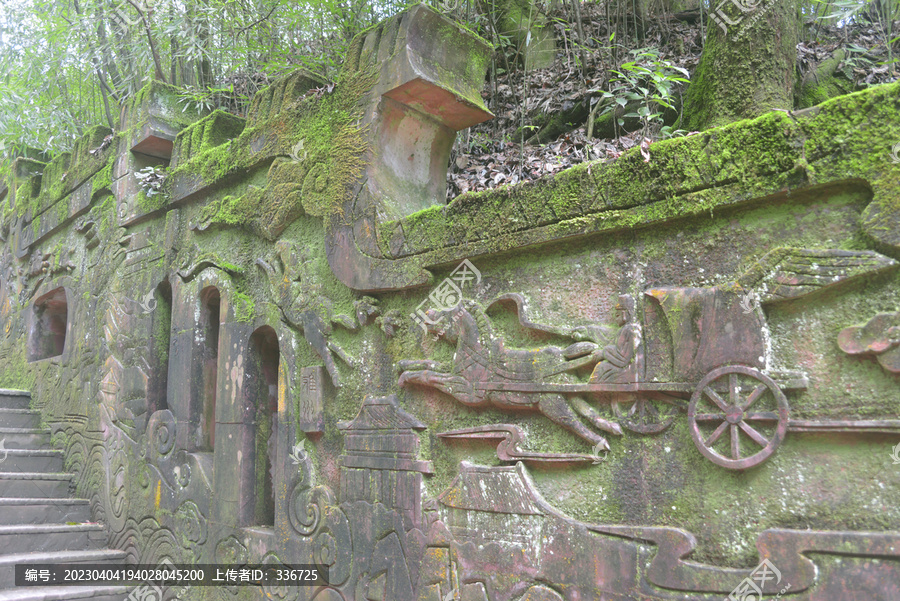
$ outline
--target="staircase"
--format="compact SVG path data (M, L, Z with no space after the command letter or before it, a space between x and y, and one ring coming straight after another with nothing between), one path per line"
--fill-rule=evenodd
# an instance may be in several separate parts
M70 498L73 475L63 472L63 451L50 449L50 431L39 427L40 413L29 410L30 392L0 389L0 441L6 450L0 450L0 601L46 601L87 599L101 601L120 601L126 598L129 588L122 586L55 586L15 587L15 565L21 563L93 563L118 564L125 560L125 552L106 549L106 536L103 526L92 522L88 500Z

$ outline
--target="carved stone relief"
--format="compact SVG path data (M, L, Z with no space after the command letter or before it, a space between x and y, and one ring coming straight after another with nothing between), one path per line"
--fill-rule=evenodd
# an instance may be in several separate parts
M852 326L842 330L838 338L838 344L842 351L851 355L872 355L885 370L895 373L900 372L900 313L882 313L872 317L864 326Z
M734 283L709 288L654 288L643 291L649 307L639 313L634 297L622 295L617 306L620 327L612 337L601 326L575 328L557 333L573 339L586 339L564 348L550 347L527 351L507 348L503 339L495 335L485 309L469 302L444 311L428 310L428 330L456 346L452 364L443 367L432 361L401 361L399 385L431 386L469 406L491 405L510 410L536 410L583 438L597 451L610 449L607 441L579 420L583 417L596 428L620 436L624 428L642 434L660 433L671 425L678 412L686 412L692 438L701 454L716 464L731 469L745 469L763 462L778 448L788 431L872 431L873 422L792 420L785 391L805 389L809 385L806 376L799 372L768 373L767 330L760 305L795 299L864 275L894 268L898 262L873 252L785 249L770 252ZM602 417L585 399L603 404L611 403L621 424ZM643 340L641 332L645 329L667 332L669 338ZM900 431L900 420L879 421L879 431ZM609 345L599 338L606 332Z
M355 92L362 157L356 177L336 182L333 156L313 145L300 124L336 91L309 74L293 73L257 96L246 122L214 115L188 126L210 130L216 154L162 120L172 91L153 83L109 143L79 163L112 171L112 182L84 183L51 200L33 178L35 200L61 209L48 226L24 214L2 224L0 375L12 386L29 387L65 452L77 491L131 562L315 564L329 568L328 586L159 590L163 599L277 599L287 601L576 601L591 599L720 599L737 591L810 600L900 598L900 515L890 501L900 492L896 390L900 359L897 217L889 181L900 167L854 167L842 156L872 132L840 98L810 114L736 124L725 134L718 130L674 141L646 164L639 155L568 171L551 182L458 198L444 207L443 167L454 132L488 116L478 93L489 57L486 46L425 6L416 6L366 32L351 49L345 75L370 83ZM35 299L58 287L70 291L67 352L51 361L28 361L23 340ZM146 154L174 166L168 196L152 206L139 203L131 173ZM894 104L897 87L859 93L873 107ZM777 148L778 163L758 169L760 147ZM695 153L697 173L686 173L681 153ZM425 289L435 274L447 274L451 285ZM236 223L235 202L258 213ZM480 294L468 295L475 261ZM834 135L824 142L813 132L824 123Z

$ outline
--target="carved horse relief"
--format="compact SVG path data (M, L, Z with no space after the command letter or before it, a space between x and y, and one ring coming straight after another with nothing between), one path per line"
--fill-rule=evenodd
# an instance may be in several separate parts
M494 336L491 324L483 309L473 303L468 306L461 304L451 309L442 311L428 310L428 330L456 346L453 363L449 368L432 361L401 361L400 386L416 384L435 388L470 406L493 405L505 409L537 411L576 434L599 449L609 449L606 439L583 424L577 416L583 416L599 429L617 435L622 435L621 427L604 418L580 397L568 398L559 391L542 392L533 388L535 383L577 383L573 371L598 363L595 354L600 348L598 344L589 342L575 343L565 348L552 346L534 350L509 349L502 338ZM497 389L496 384L509 385ZM445 330L441 325L450 324Z
M785 391L802 390L809 384L805 375L795 371L772 372L769 365L765 319L760 305L796 299L851 279L895 267L897 262L872 251L816 250L778 248L764 255L756 264L731 283L705 288L673 287L650 288L644 292L643 324L635 301L628 294L619 297L620 328L611 343L601 348L603 329L596 325L553 333L581 340L565 348L549 347L536 350L507 349L503 339L495 336L485 310L471 302L442 311L429 311L428 329L457 347L450 367L430 361L400 361L400 386L411 384L433 387L472 407L491 404L502 409L535 409L601 450L608 449L607 440L583 424L579 414L605 433L622 434L621 424L604 419L586 400L610 402L623 427L642 434L659 433L669 427L680 413L687 413L692 438L699 451L713 463L731 469L745 469L763 462L776 450L789 430L900 432L900 421L818 421L792 419ZM589 381L580 381L578 372L593 368ZM506 295L505 299L521 299L518 295Z

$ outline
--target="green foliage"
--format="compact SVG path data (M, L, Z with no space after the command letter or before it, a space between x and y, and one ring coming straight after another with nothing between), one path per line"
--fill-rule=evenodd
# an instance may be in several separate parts
M0 139L8 152L29 147L45 150L67 149L80 134L84 125L101 123L101 111L88 66L71 53L68 41L71 37L64 20L37 10L35 3L26 1L5 4L0 12L0 71L5 75L0 80Z
M239 113L241 108L247 106L251 99L249 95L235 90L233 82L226 86L213 86L209 85L204 88L194 87L186 87L179 92L179 103L183 104L183 112L191 111L199 113L210 112L216 109L225 108L236 108Z
M602 97L613 101L601 114L605 114L620 107L633 109L617 119L619 126L624 125L624 118L636 118L642 122L645 137L648 133L652 123L661 122L663 110L674 110L674 93L677 85L689 82L687 71L662 58L656 48L643 48L631 52L635 60L624 63L617 70L611 71L615 74L610 83L610 90L602 92Z
M895 22L900 19L900 3L896 0L811 0L810 11L817 22L836 26L844 31L844 43L847 44L848 27L855 22L871 25L871 31L886 49L887 59L879 64L893 65L897 62L894 46L900 41L900 36L896 36ZM862 55L868 55L868 63L863 67L870 67L875 61L871 60L870 50L863 49L860 54L858 46L849 44L851 51L861 55L858 59L867 58ZM847 79L854 80L853 76Z
M849 20L861 9L865 6L865 2L861 2L858 0L812 0L816 3L822 6L825 11L831 11L831 14L823 15L818 18L825 20L834 20L838 23L845 23Z
M358 33L406 6L395 0L248 0L244 3L225 0L18 0L4 3L0 15L0 121L0 156L18 148L31 147L55 153L69 149L87 127L101 123L116 129L121 107L152 79L179 87L184 110L221 108L241 115L254 94L273 78L302 65L331 79L335 78L351 39ZM7 171L8 161L0 169Z
M660 128L660 132L661 136L665 139L676 137L681 137L686 135L689 133L687 130L674 128L671 126L665 125Z
M838 68L848 80L854 81L854 69L861 69L866 70L875 66L875 62L867 56L869 50L854 44L849 44L847 48L847 54L841 63Z

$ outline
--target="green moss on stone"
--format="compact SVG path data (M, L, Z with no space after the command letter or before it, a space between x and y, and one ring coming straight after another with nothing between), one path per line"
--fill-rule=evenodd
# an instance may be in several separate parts
M21 344L13 347L7 356L7 360L0 367L0 388L18 390L24 390L31 391L35 383L36 375L30 367L26 359L25 345Z
M461 195L445 207L433 207L380 226L379 241L384 254L409 257L431 252L420 259L434 265L477 253L490 252L586 233L628 229L672 219L711 212L745 201L784 191L841 179L865 177L888 199L898 197L898 166L890 161L891 140L900 139L900 84L895 83L836 98L801 116L776 111L751 120L740 121L701 134L657 142L651 146L649 162L635 148L613 161L583 163L549 178L515 186ZM873 153L871 138L865 131L886 142ZM888 229L891 218L872 216L873 223L880 218ZM467 246L466 255L449 251Z
M112 183L112 173L113 165L115 161L115 157L110 157L105 166L98 171L93 177L91 181L92 186L92 190L91 194L93 199L97 194L111 189Z
M232 296L234 305L234 311L233 311L235 320L242 322L252 322L256 316L255 308L255 304L253 300L250 296L236 291Z
M184 162L194 155L223 144L236 137L243 131L246 120L221 110L217 110L206 117L190 125L176 135L173 162Z
M285 215L297 215L303 211L316 216L322 216L338 210L346 197L348 187L361 176L366 145L358 123L363 111L358 102L374 83L375 71L367 71L343 73L331 94L300 98L263 122L250 124L236 140L202 152L183 165L176 167L172 174L173 180L198 180L211 185L237 173L258 167L267 157L290 156L292 164L275 163L266 190L250 189L242 196L221 203L207 215L208 221L227 224L247 223L248 215L263 225L285 220ZM303 199L295 187L278 188L279 183L302 183L312 168L317 174L306 187L312 192ZM276 171L288 169L291 177L284 181Z

